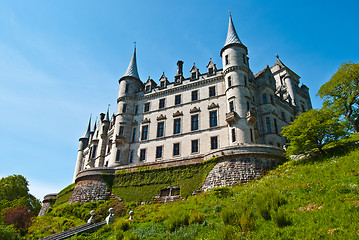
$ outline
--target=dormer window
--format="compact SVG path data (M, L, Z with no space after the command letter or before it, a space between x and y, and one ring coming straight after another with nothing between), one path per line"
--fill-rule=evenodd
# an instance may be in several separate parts
M191 79L196 79L197 77L196 76L196 72L192 72L191 77Z
M151 86L149 85L147 85L145 90L146 92L150 92L151 88Z
M165 87L165 81L160 81L160 87L163 88Z
M208 71L209 75L213 75L213 68L209 68Z

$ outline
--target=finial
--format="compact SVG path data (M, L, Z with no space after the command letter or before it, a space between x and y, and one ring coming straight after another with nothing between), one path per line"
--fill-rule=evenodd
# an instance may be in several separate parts
M276 53L276 58L279 59L279 55L277 54Z
M229 15L231 15L231 12L229 7Z

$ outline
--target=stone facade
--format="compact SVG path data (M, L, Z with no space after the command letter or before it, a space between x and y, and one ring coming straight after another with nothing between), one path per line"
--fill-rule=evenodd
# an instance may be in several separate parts
M52 194L47 194L44 198L42 206L39 212L38 216L43 216L56 200L56 198L58 194L54 193Z
M163 73L157 83L149 77L146 82L141 81L137 70L136 53L135 49L129 66L123 77L119 78L119 91L117 101L117 112L110 117L109 111L105 114L101 112L99 120L92 129L90 121L84 136L80 138L80 142L74 177L74 182L81 171L94 168L121 168L161 162L191 161L191 159L199 159L228 149L243 149L242 146L262 144L269 146L281 148L286 144L286 139L280 135L281 128L288 125L298 113L308 110L312 108L308 89L305 85L299 86L299 76L286 66L278 58L272 67L267 66L261 71L254 75L249 67L248 48L239 40L230 15L227 38L225 44L220 51L222 59L222 69L218 68L211 59L206 67L206 72L201 73L195 64L191 68L189 77L185 77L182 60L177 62L177 73L171 82Z

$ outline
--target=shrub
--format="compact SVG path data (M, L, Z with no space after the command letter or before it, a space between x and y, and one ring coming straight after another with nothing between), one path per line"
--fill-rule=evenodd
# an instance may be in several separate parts
M222 238L224 240L231 240L236 239L235 235L236 235L235 229L231 226L227 226L229 225L225 226L220 230L221 239Z
M116 240L123 240L124 238L124 232L120 230L121 231L117 231L116 234Z
M28 229L31 225L33 217L34 217L32 213L24 206L20 206L13 209L8 209L4 214L4 223L5 225L9 225L13 224L13 225L16 229L20 230L20 232L23 236L27 231Z
M214 188L212 192L213 192L213 193L216 197L223 198L228 197L233 195L232 189L228 187L217 187L219 188Z
M173 214L166 220L165 220L164 224L167 230L171 232L175 231L176 229L177 228L181 226L187 226L189 223L189 214L186 212L182 212L184 211Z
M276 191L270 189L263 192L256 196L255 201L254 201L257 208L261 216L266 220L270 220L271 218L271 210L272 210L276 211L279 207L283 205L287 202L283 195Z
M236 226L240 226L243 232L245 232L245 233L254 229L255 225L254 215L251 209L243 205L239 206L238 205L234 207L233 206L224 208L221 212L221 218L224 223L224 224L229 225Z
M280 228L291 225L292 224L291 220L281 208L280 210L276 211L271 211L272 218L274 222L275 226Z
M127 232L124 234L124 238L122 239L127 240L139 240L140 238L138 236L131 232Z
M189 223L190 225L193 224L197 223L200 224L203 222L204 218L203 214L199 212L194 212L193 214L192 212L189 218Z
M120 220L115 221L113 225L113 228L117 231L127 231L129 229L130 225L128 221L129 220L122 219L118 219Z
M17 232L12 225L6 226L0 225L0 239L12 240L16 240L21 239L20 235Z

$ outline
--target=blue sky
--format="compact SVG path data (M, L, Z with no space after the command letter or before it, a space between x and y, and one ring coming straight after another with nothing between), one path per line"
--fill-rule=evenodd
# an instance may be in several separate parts
M252 1L248 0L226 1L70 1L13 1L0 1L0 133L0 177L21 173L29 180L31 192L40 199L47 193L57 192L71 183L77 154L78 140L85 130L90 114L96 115L107 110L107 105L111 103L110 112L115 111L118 88L118 80L124 73L129 63L135 40L137 44L137 59L139 75L144 82L150 75L156 82L164 72L172 81L176 71L176 61L184 60L184 71L187 78L194 62L202 73L211 58L221 68L220 50L225 41L228 24L228 10L230 9L237 32L242 42L248 47L251 69L255 74L267 65L273 66L278 52L281 60L301 77L301 82L309 87L314 108L321 108L321 100L315 96L320 86L330 79L342 62L348 61L359 62L358 30L359 16L357 12L359 1Z

